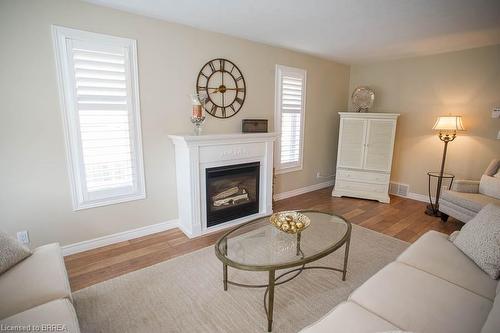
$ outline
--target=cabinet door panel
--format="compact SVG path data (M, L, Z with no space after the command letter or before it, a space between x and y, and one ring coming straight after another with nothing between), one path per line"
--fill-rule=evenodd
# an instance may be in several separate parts
M391 167L394 138L395 121L389 120L369 119L367 127L367 136L364 163L364 169L382 171L390 171Z
M338 163L339 167L356 168L362 169L363 165L363 159L366 124L366 120L360 119L352 119L346 118L341 120L341 130L339 144Z

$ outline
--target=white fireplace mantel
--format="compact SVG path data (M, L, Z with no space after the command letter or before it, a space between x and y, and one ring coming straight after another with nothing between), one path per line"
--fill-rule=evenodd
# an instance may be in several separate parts
M175 146L176 170L179 225L180 229L190 238L242 223L260 217L272 214L272 188L273 166L273 144L276 137L275 133L254 133L248 134L237 133L233 134L202 135L198 136L190 135L169 135ZM260 162L259 199L259 213L232 220L212 227L207 227L206 202L206 192L205 173L207 168L246 163Z

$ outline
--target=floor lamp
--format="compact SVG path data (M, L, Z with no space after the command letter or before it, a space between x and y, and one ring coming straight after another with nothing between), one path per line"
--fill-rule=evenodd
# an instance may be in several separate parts
M456 138L457 131L463 131L464 129L461 116L439 116L433 128L434 130L439 131L439 139L444 142L444 147L440 171L438 179L435 201L434 205L431 204L427 206L426 214L433 216L440 216L439 207L439 199L441 191L445 163L448 143L452 141Z

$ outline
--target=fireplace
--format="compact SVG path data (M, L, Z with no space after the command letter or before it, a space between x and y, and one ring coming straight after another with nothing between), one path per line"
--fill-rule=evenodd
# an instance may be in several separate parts
M259 212L259 188L260 162L249 163L209 168L206 169L206 191L207 227L215 226L224 222L250 215L255 214Z
M187 236L191 238L247 222L254 219L272 215L272 209L273 146L275 138L275 133L233 133L231 134L208 134L195 136L189 135L169 135L173 142L175 149L177 196L179 217L178 226ZM251 166L254 170L247 169L244 173L252 175L253 181L244 181L249 200L245 196L231 200L226 200L229 204L223 205L224 201L219 201L217 209L212 206L212 200L208 199L225 190L230 190L217 198L229 195L235 191L234 186L213 187L212 180L223 180L243 171L237 168ZM247 216L235 217L248 214Z

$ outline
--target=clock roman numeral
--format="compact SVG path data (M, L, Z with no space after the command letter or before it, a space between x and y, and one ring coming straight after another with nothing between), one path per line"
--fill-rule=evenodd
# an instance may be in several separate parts
M240 75L240 76L234 79L237 81L239 81L243 79L244 78Z
M222 107L222 117L226 117L226 107Z
M239 106L243 105L243 99L242 99L238 97L237 98L236 96L235 101L241 105Z
M217 108L218 107L214 104L215 105L212 105L211 109L211 113L214 114L216 114Z
M207 87L205 86L197 86L198 90L205 91L207 90Z
M216 71L216 70L215 66L213 62L210 62L209 65L212 71Z
M221 71L225 71L225 61L224 59L220 59L219 61L220 69Z
M207 75L203 73L203 70L202 72L201 70L200 75L206 78L207 80L208 78L208 76Z
M237 92L245 92L245 88L241 87L242 88L237 88Z

